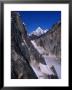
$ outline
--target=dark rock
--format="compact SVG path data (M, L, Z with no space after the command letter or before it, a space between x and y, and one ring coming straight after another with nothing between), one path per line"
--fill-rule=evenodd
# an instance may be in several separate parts
M53 65L51 68L52 72L53 70L54 75L52 75L52 78L54 78L58 79L58 76L56 71Z
M21 78L26 79L37 79L37 76L30 65L31 61L31 54L32 55L34 59L32 59L32 60L36 60L37 63L42 62L40 63L46 64L43 57L42 57L34 47L30 41L30 39L27 35L27 32L25 27L22 23L22 21L21 21L19 16L18 16L17 12L12 11L11 14L12 21L11 22L11 78L14 79L23 79Z
M11 28L11 77L12 79L16 78L14 79L26 78L24 79L30 78L28 79L32 78L30 79L35 78L37 78L36 74L34 72L30 66L28 61L29 61L30 58L28 57L29 55L28 48L27 50L26 46L24 47L23 48L21 44L23 40L22 38L22 34L23 36L25 33L25 38L26 36L26 32L24 27L22 27L21 22L18 21L20 20L16 12L11 12L12 16L10 17L12 17Z

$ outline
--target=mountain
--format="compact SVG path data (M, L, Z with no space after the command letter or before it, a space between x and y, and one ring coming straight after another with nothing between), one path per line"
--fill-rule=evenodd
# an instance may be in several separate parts
M35 31L37 31L41 34L38 35L42 35L36 39L33 42L27 34L27 31L25 23L22 23L21 19L20 18L20 17L17 12L13 11L11 13L11 19L12 17L11 22L11 79L41 79L39 78L46 79L58 79L58 75L57 74L54 66L54 62L56 62L56 60L54 60L55 59L51 57L52 61L53 60L53 64L52 62L50 66L48 63L47 64L49 58L48 56L48 59L44 59L47 57L44 57L39 51L40 49L41 51L43 47L44 49L45 47L45 51L48 50L46 51L51 52L51 50L50 46L51 44L51 46L53 50L53 46L58 46L58 48L60 44L60 42L59 45L57 45L57 41L59 42L59 40L60 40L58 36L59 36L59 34L55 32L57 32L60 30L56 31L52 30L52 31L47 33L47 31L44 35L42 32L44 31L40 29L42 28L39 28ZM52 35L53 35L52 40L53 38L52 42L54 43L51 43L50 42L51 36ZM54 36L52 32L54 31L54 33L55 31ZM44 42L46 45L43 46ZM38 47L39 45L41 48ZM55 30L57 28L56 26ZM38 34L37 32L36 34ZM58 37L58 41L57 39ZM45 39L45 43L44 41ZM49 46L49 42L50 44ZM59 26L60 28L60 25ZM47 48L49 49L46 49Z
M49 29L43 30L40 28L42 27L38 27L36 30L29 34L28 35L30 39L30 40L34 40L39 38L41 35L45 34L48 30Z
M34 66L37 65L36 68L38 68L38 64L40 63L44 65L46 65L45 61L44 60L44 59L34 47L30 41L29 37L27 36L27 32L25 27L24 24L22 24L21 20L17 13L16 12L12 12L11 15L12 19L11 24L11 78L14 79L14 78L21 79L19 78L28 79L36 79L38 78L35 72L32 67L34 64Z
M39 37L32 40L31 41L34 46L41 55L43 56L48 67L51 68L55 75L59 77L57 78L61 78L61 23L59 20L58 22L54 24L50 30L49 30L44 34L43 34ZM54 68L52 68L53 65ZM52 76L51 78L53 78Z
M59 21L55 24L54 24L52 28L50 29L52 30L49 30L44 34L39 37L40 38L35 39L36 44L39 46L43 47L47 54L50 55L51 54L52 55L56 55L54 56L59 57L60 60L61 54L61 22Z
M36 30L29 34L30 37L32 35L39 36L47 32L47 30L42 30L41 27L38 27Z

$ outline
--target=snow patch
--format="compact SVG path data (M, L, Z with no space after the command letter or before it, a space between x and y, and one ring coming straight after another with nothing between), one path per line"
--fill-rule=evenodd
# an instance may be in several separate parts
M34 40L31 40L31 42L40 54L46 53L47 52L43 49L45 48L43 48L39 46L38 47Z
M52 64L53 65L56 71L59 78L60 80L61 76L61 65L57 59L56 56L48 55L42 55L44 58L47 65L42 65L44 64L39 63L39 66L41 71L38 71L34 66L33 68L36 73L40 79L40 76L38 74L39 72L43 74L44 75L53 74L53 73L50 68L51 68ZM42 47L38 46L37 45L33 39L31 42L40 54L44 53L45 51ZM44 76L45 78L47 77L45 76ZM37 72L38 72L38 73L37 74Z
M30 64L36 74L39 79L48 79L48 75L50 75L54 74L50 69L50 67L49 69L47 65L44 65L40 63L36 63L36 60L32 60Z

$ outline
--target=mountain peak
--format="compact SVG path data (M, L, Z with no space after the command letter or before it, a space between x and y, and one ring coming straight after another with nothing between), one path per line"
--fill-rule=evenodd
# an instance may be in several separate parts
M45 31L47 30L43 30L41 27L37 27L37 29L30 34L29 35L29 36L34 35L39 36L47 32Z
M42 28L41 27L37 27L37 29L42 30Z

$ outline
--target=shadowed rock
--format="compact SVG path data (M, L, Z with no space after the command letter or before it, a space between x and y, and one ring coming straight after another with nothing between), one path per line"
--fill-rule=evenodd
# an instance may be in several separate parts
M13 12L12 10L11 15L11 19L12 17L11 24L11 78L14 79L22 79L20 78L27 79L37 79L37 76L31 67L30 64L32 60L36 60L37 63L42 62L40 63L46 64L43 57L39 54L30 41L29 37L27 36L27 32L25 26L23 25L21 20L20 19L19 14L18 16L17 12ZM30 57L32 56L33 58Z

